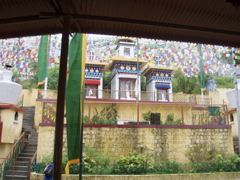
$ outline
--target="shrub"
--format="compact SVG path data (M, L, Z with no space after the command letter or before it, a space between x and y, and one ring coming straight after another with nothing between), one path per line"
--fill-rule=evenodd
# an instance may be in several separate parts
M83 173L90 174L110 174L111 170L110 165L110 154L102 154L98 153L96 149L91 147L87 145L87 146L84 147L84 152L83 163L84 161L83 168Z
M46 166L46 163L42 162L38 162L40 163L36 163L34 169L33 167L32 171L38 173L43 173L44 170Z
M179 120L174 121L174 114L171 114L167 115L167 118L165 122L165 125L181 125L182 123L182 119L177 119Z
M169 160L162 162L158 164L155 164L154 167L155 171L156 169L156 173L161 174L174 174L183 172L183 170L181 166L182 166L181 164L175 161L167 161Z
M146 113L142 113L143 119L147 121L150 121L151 117L151 113L153 112L149 111Z
M130 153L126 156L120 156L114 164L112 173L115 174L144 174L148 172L154 171L152 164L149 161L149 157L147 154L146 157L145 157L137 153Z

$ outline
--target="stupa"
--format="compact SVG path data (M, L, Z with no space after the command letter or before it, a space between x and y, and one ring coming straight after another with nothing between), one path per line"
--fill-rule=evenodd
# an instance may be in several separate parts
M3 104L10 104L17 105L18 101L22 88L23 87L19 84L12 82L12 77L13 73L9 70L8 69L4 69L2 65L0 63L0 103Z

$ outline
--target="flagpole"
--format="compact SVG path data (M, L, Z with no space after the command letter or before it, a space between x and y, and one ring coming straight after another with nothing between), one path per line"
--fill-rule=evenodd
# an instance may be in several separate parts
M138 55L139 51L138 53L139 49L139 45L138 38L137 39L137 96L136 100L137 106L137 124L139 124L139 70L140 72L139 67L139 59Z
M200 56L200 84L201 88L200 86L201 90L201 93L202 105L204 105L204 93L203 95L204 87L204 78L203 80L204 76L203 78L204 74L203 75L204 71L203 69L202 54L202 44L198 44L198 48Z
M48 35L47 52L48 50L46 57L46 72L44 86L44 99L46 99L47 93L48 78L48 72L49 64L50 50L51 35Z

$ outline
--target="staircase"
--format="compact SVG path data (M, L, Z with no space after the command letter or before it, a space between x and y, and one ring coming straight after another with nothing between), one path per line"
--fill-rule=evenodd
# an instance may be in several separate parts
M30 134L27 142L24 148L16 159L15 164L15 166L12 166L10 170L6 172L6 175L4 176L4 180L16 179L17 180L26 180L28 179L27 174L28 176L28 165L29 161L34 155L37 150L37 147L38 135L35 128L34 127L34 117L35 107L25 107L21 109L27 110L26 111L26 113L24 113L23 118L23 123L22 128L23 126L23 131L28 132L30 132Z

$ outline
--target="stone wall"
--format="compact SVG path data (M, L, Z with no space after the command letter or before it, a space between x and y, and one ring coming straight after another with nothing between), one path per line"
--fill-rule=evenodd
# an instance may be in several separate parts
M155 151L160 158L166 158L180 162L186 163L193 159L197 160L203 158L209 158L214 153L233 153L233 144L231 130L230 126L226 125L216 126L207 126L173 125L143 125L139 126L129 125L85 125L84 130L84 144L96 148L99 153L109 153L113 159L118 157L121 155L126 155L130 152L134 152L145 153ZM51 154L53 153L54 137L55 133L53 125L45 124L40 124L39 128L38 151L38 163L47 153ZM67 152L66 143L66 128L64 128L63 147L63 153Z

